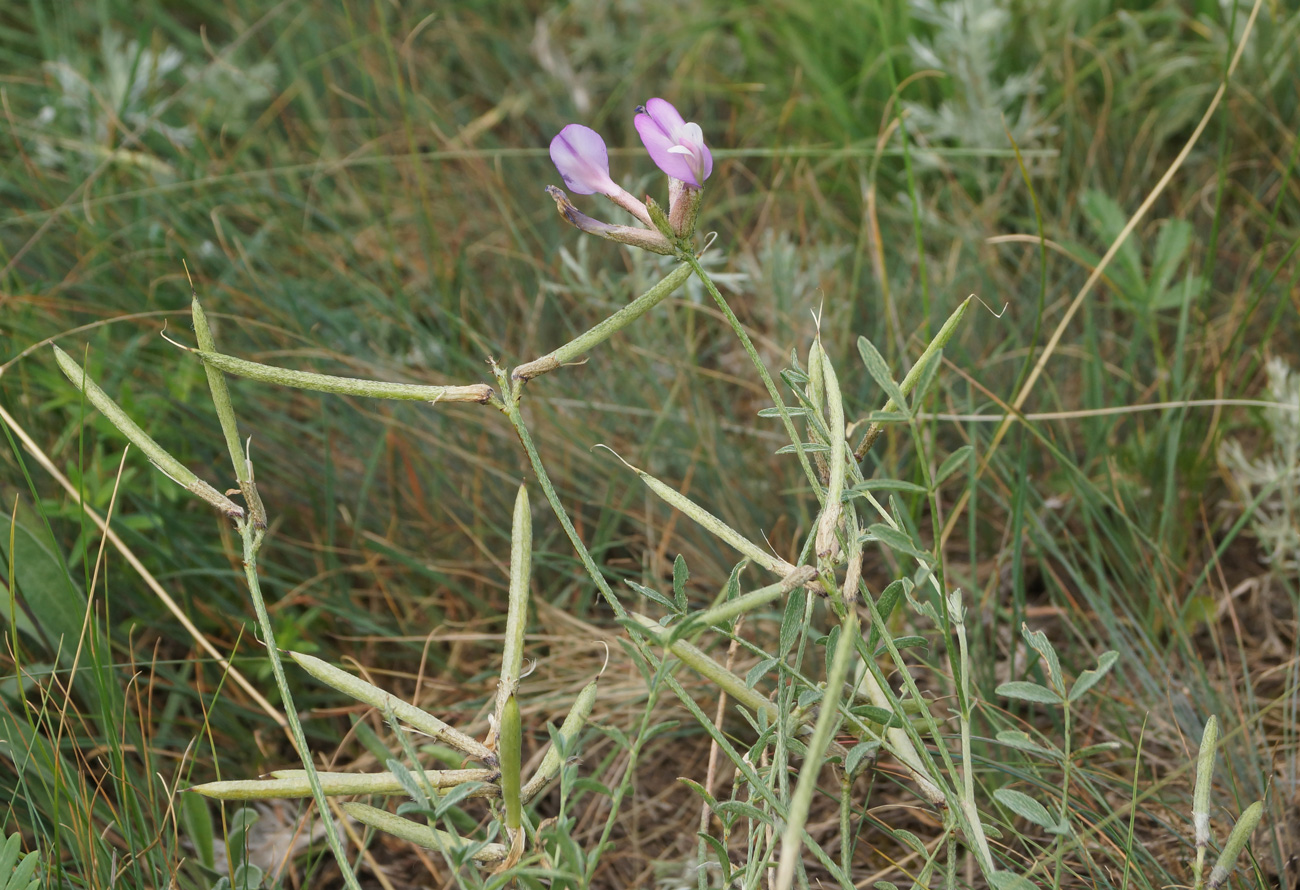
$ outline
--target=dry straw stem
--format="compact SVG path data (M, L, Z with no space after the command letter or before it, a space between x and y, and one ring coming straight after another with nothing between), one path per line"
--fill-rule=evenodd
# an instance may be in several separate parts
M593 710L597 695L597 681L593 680L579 693L558 732L559 736L566 747L577 736ZM521 798L524 803L528 803L542 791L557 775L561 765L561 752L553 745L548 748L541 763L521 792Z
M207 783L186 789L210 798L226 800L255 800L311 797L312 790L305 770L279 770L272 773L272 779L237 780ZM369 774L359 773L317 772L325 795L406 794L406 790L394 773L384 772ZM428 770L423 772L423 781L430 787L437 789L452 788L468 782L492 782L496 777L496 773L486 769L467 769L463 770ZM496 797L499 791L495 786L487 785L470 793L469 797Z
M0 419L8 426L45 471L51 476L115 548L172 615L186 630L199 647L205 651L266 714L282 728L288 728L284 715L250 682L246 676L229 662L194 624L190 618L121 538L97 512L83 501L80 490L59 470L29 435L0 404Z
M366 825L381 830L422 847L442 852L454 852L458 850L475 850L473 857L476 862L483 863L499 862L505 859L508 851L506 846L496 843L467 842L463 839L442 831L406 819L368 805L357 803L344 803L341 808L350 817Z
M52 345L56 360L61 369L72 383L132 444L141 449L156 467L175 482L211 504L231 518L242 518L245 511L223 494L199 478L146 433L101 389L86 375L84 371L69 355L56 345Z
M940 551L957 527L977 483L993 460L998 447L1029 397L1072 320L1131 234L1154 205L1189 156L1218 107L1249 40L1263 1L1255 0L1226 73L1202 117L1182 149L1098 262L1061 318L1029 375L1011 404L1012 411L1002 420L984 451L984 456L976 470L975 479L965 489L950 513L940 536L939 545Z
M356 699L393 715L399 720L432 737L486 763L495 764L496 758L492 751L478 741L419 708L404 701L374 685L313 656L290 651L289 656L305 670L320 681Z
M460 386L438 386L395 383L329 375L285 369L245 360L215 352L190 350L200 357L204 363L232 375L293 388L371 398L413 401L440 402L468 402L485 403L492 397L492 388L486 384L475 384Z

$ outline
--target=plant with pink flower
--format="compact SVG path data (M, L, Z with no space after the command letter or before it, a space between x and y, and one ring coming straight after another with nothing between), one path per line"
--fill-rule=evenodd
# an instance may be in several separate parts
M669 205L667 215L650 199L639 201L615 182L609 174L608 149L600 134L581 124L568 124L550 143L550 156L568 188L579 194L604 194L650 229L608 224L579 213L561 189L547 187L564 219L587 233L667 255L675 254L693 233L704 180L712 173L712 159L698 124L686 121L669 102L655 97L638 108L634 123L652 160L669 178Z
M655 164L667 175L700 190L705 180L711 175L713 164L711 153L705 144L701 127L696 123L686 121L673 105L661 98L652 98L638 110L634 123L643 143Z

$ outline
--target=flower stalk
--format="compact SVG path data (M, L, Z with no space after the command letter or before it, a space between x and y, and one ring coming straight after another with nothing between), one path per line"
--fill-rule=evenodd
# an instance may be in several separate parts
M676 291L692 275L689 265L683 264L676 267L644 294L574 339L548 354L519 366L513 370L511 377L518 381L527 381L573 361L644 315Z

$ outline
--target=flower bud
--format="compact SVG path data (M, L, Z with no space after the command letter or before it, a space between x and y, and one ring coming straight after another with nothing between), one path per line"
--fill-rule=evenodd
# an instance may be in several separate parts
M563 191L553 186L547 186L547 192L555 201L560 214L570 224L587 233L664 255L673 256L676 252L669 240L659 232L628 226L613 225L597 220L579 212Z

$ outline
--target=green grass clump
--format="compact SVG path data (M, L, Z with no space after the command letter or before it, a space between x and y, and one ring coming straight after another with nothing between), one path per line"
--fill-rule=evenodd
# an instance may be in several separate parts
M390 772L409 800L397 817L437 834L465 884L751 886L768 881L983 887L996 869L1048 887L1287 882L1285 824L1296 732L1300 590L1275 545L1295 523L1279 363L1296 364L1298 15L1285 4L1011 4L997 0L657 4L451 4L23 3L0 13L0 190L0 418L7 433L0 722L0 821L49 887L206 887L276 879L249 857L266 838L286 886L342 886L320 822L298 831L304 808L212 808L178 789L302 766L283 726L286 694L321 774ZM635 195L666 196L631 124L633 107L659 94L702 125L715 157L698 231L717 235L681 289L573 365L529 382L512 417L473 404L382 401L222 376L239 434L210 410L212 376L165 338L209 351L191 328L189 268L220 352L276 368L429 387L485 384L508 396L484 359L512 366L555 350L646 292L679 262L582 237L556 220L542 186L560 183L544 147L564 123L582 122L606 136L616 177ZM463 756L289 667L280 691L262 641L367 673L366 681L484 740L507 700L495 694L512 588L512 515L521 478L533 489L530 602L520 688L522 815L504 820L472 790L432 795L424 771L461 769ZM245 450L269 521L256 559L265 623L249 607L246 540L154 467L66 378L48 343L54 342L183 470L252 512ZM711 534L594 445L607 447L769 557L817 567L823 592L861 568L857 606L737 565L736 540ZM367 830L335 811L349 871L396 888L447 880L444 861ZM834 443L858 444L911 370L916 385L856 468ZM1240 813L1262 825L1235 877L1212 869ZM505 844L530 831L524 857L494 878L460 844ZM587 732L554 728L606 662ZM1223 768L1198 778L1197 743L1215 713ZM976 296L933 365L919 358L968 293ZM527 797L548 742L559 790ZM844 507L826 506L823 489L839 478Z

